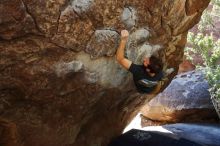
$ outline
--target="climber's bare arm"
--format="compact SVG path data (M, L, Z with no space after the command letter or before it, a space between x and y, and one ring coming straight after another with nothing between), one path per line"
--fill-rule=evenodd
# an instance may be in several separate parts
M124 57L126 44L128 39L129 34L127 30L122 30L121 33L121 39L120 44L117 50L116 57L116 58L120 65L121 64L124 68L129 69L130 67L132 62L126 58Z

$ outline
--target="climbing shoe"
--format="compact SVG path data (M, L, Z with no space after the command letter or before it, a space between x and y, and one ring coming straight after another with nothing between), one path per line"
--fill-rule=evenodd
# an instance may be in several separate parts
M152 81L145 79L141 79L143 80L139 80L138 83L146 87L153 87L157 85L159 83L156 81Z

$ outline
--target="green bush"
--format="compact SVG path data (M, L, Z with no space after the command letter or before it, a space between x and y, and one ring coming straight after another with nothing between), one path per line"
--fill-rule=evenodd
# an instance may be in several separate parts
M210 92L212 95L213 96L217 97L220 99L220 58L220 39L216 40L214 39L212 35L208 36L209 35L204 35L201 33L196 34L196 35L191 32L189 32L188 37L188 42L191 47L186 48L186 55L187 53L190 58L189 53L191 51L197 53L198 53L202 56L204 63L204 65L206 72L207 79L209 83L210 87Z
M211 0L211 7L208 8L210 9L207 9L204 11L198 26L199 31L201 32L205 32L207 30L215 29L214 20L213 21L214 17L216 18L220 18L220 0Z
M198 27L198 28L200 32L205 32L205 30L214 28L214 24L212 23L214 23L212 17L212 13L208 10L206 10L204 11L199 24Z
M216 66L218 63L220 55L220 39L216 40L215 41L212 35L208 36L208 35L205 36L201 33L196 34L196 35L191 32L188 33L188 39L187 37L188 43L193 47L188 47L187 46L186 51L191 51L195 53L199 53L202 57L204 61L204 65L211 68L216 67Z
M220 99L220 69L219 65L216 69L212 69L208 68L210 69L207 71L207 78L210 85L210 90L209 90L212 96L217 98Z
M220 7L220 0L212 0L212 2L211 0L212 4L217 6Z

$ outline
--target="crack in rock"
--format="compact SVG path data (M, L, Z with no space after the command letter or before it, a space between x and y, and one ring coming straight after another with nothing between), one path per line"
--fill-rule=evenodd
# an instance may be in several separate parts
M39 27L36 19L33 15L29 10L27 5L26 4L23 0L20 1L23 3L23 4L27 14L32 18L35 25L35 27L37 30L38 31L43 34L45 34L41 31L40 27Z

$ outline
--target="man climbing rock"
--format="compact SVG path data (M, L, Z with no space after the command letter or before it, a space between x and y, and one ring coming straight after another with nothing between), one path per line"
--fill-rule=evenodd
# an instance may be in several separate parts
M158 81L162 79L163 75L162 68L163 68L161 60L157 58L154 56L148 57L144 57L143 60L143 64L141 65L134 64L134 63L126 58L125 57L125 47L128 39L129 33L127 30L122 30L121 33L121 40L116 54L116 58L119 64L120 64L126 69L130 71L133 75L133 79L137 89L139 93L151 93L157 88L158 82Z

